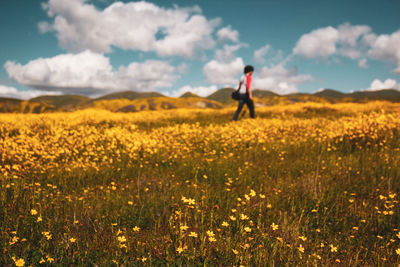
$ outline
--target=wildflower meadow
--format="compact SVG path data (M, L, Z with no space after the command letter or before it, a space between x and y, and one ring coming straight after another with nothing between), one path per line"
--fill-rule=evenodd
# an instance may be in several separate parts
M209 109L182 109L120 113L96 109L44 114L0 114L0 266L261 266L392 266L400 263L400 104L383 102L333 104L301 103L256 108L257 119L250 119L247 112L236 122L231 121L235 108Z

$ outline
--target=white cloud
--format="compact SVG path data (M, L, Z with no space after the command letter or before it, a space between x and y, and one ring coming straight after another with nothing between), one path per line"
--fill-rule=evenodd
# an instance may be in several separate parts
M217 49L215 53L216 60L221 62L225 62L225 63L233 60L235 56L236 51L240 49L243 46L239 44L240 45L224 45L222 49Z
M389 35L385 34L369 38L369 42L372 48L368 51L368 55L372 58L390 62L397 64L397 68L393 70L395 73L400 74L400 30Z
M88 4L86 0L49 0L43 7L54 20L51 25L42 21L38 26L41 32L45 32L51 30L55 31L61 47L69 51L80 51L87 49L97 52L112 52L112 46L127 50L154 51L163 56L176 55L188 57L192 57L197 49L212 49L216 45L211 35L220 23L220 19L209 20L202 15L200 7L184 8L175 7L170 9L159 7L155 4L143 1L126 3L116 2L103 10L98 10L93 4Z
M268 53L271 49L271 46L268 44L264 46L255 51L253 55L253 58L255 62L262 64L266 62L265 58Z
M400 75L400 30L390 34L386 34L378 35L372 32L371 27L364 25L353 25L346 23L335 28L329 27L317 29L300 37L293 50L294 54L300 55L306 58L316 58L321 57L325 59L330 56L334 55L338 55L355 60L359 60L359 66L364 69L367 63L366 58L390 62L394 63L398 66L392 71Z
M306 58L315 58L319 57L326 58L336 52L336 44L339 39L339 34L338 30L334 28L329 26L329 27L317 29L311 32L300 37L293 50L294 54L300 55Z
M6 86L0 85L0 97L14 98L21 99L28 99L36 97L42 95L59 95L62 93L60 92L54 92L35 90L24 90L24 91L16 89L17 88Z
M315 58L319 57L326 58L332 55L336 54L353 59L359 59L365 52L367 43L365 38L371 34L371 28L366 25L353 25L346 23L341 25L336 28L330 26L328 27L317 29L300 37L293 51L293 52L306 58Z
M373 91L385 89L395 89L400 90L400 84L395 80L391 79L387 79L384 81L378 80L380 79L375 79L371 84L369 88L365 90L369 91Z
M244 64L242 58L237 58L228 62L223 62L216 60L209 61L203 68L203 72L206 78L210 83L220 85L228 85L232 86L237 84L239 78L238 76L243 72Z
M208 96L216 91L217 91L218 87L214 85L206 87L205 86L193 87L189 85L187 85L182 87L177 90L173 91L170 95L174 97L178 97L182 95L187 92L191 92L200 96L204 97Z
M229 40L233 42L239 42L239 32L236 30L232 30L231 26L229 24L229 26L222 28L217 32L217 36L219 41L222 41Z
M64 93L75 93L89 95L95 95L112 91L130 90L141 91L149 91L165 87L171 87L177 77L175 73L176 69L168 63L161 61L151 60L141 63L134 62L127 66L122 66L114 71L108 58L103 55L87 50L78 54L64 54L56 56L52 58L41 58L31 61L25 65L10 61L7 61L4 66L10 78L21 84L36 88L40 90L55 91L61 91Z
M368 68L367 60L368 59L364 58L358 61L360 62L358 64L360 68Z
M298 74L296 68L289 69L289 70L285 68L284 63L282 63L277 65L270 68L266 67L262 67L260 70L256 70L256 72L253 77L253 83L252 88L257 89L268 90L280 94L286 94L298 92L298 85L315 80L311 75L302 75Z

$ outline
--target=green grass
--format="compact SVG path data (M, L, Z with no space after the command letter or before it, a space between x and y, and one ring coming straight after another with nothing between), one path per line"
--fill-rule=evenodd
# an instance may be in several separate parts
M121 151L117 160L93 167L67 170L68 160L61 158L47 160L60 162L60 168L34 167L11 171L19 177L0 176L0 229L1 265L13 265L14 259L24 259L26 265L135 266L159 265L180 266L309 266L392 266L400 262L396 249L400 248L398 234L400 217L398 201L400 170L399 132L395 127L379 131L375 137L350 135L324 140L311 136L303 136L300 143L296 135L302 135L301 129L282 129L281 136L276 136L269 142L261 143L256 140L244 140L239 146L219 132L208 133L206 129L212 124L236 128L235 124L230 122L230 113L216 112L211 121L209 114L200 113L190 118L171 117L165 120L137 123L138 128L143 134L159 131L165 134L168 127L188 127L194 131L202 129L203 133L186 136L176 135L181 148L168 147L154 152L141 151L133 162L123 141L111 150L111 140L99 138L97 145L112 159L117 148ZM290 120L307 120L318 117L327 121L334 121L351 115L330 109L317 110L303 109L292 114L279 115L269 111L259 112L259 119L280 119L284 124ZM122 122L91 124L101 132L119 127L129 127ZM1 159L2 169L13 164L4 154ZM47 128L38 126L32 131L45 137ZM216 242L210 242L209 230L215 234ZM74 157L81 157L85 147L70 146L82 150ZM182 197L194 199L196 204L186 203ZM78 124L65 132L80 129ZM242 120L240 125L247 125L251 120ZM273 223L279 226L275 231L270 227ZM12 237L18 237L18 241L12 244ZM51 233L51 239L47 239L45 232ZM194 231L198 237L187 236ZM241 221L241 214L249 218ZM31 215L32 208L39 214ZM246 232L245 227L250 227L252 232ZM185 231L179 227L188 225ZM230 226L221 226L226 221ZM324 125L318 127L324 131Z

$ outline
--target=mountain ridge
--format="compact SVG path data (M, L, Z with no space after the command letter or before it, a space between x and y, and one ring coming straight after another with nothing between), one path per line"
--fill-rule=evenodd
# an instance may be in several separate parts
M131 112L145 110L166 109L191 107L208 108L219 108L223 106L228 106L235 105L236 101L231 98L231 94L237 89L226 87L220 89L206 97L199 96L191 92L187 92L179 97L169 97L157 92L146 92L124 91L107 94L96 98L91 98L86 96L73 94L61 95L45 95L25 100L14 98L0 97L0 113L10 112L33 113L37 113L61 111L72 111L92 107L104 108L112 111ZM281 103L292 103L313 101L314 102L328 102L332 103L347 102L354 102L358 103L362 102L384 100L382 101L400 102L400 91L393 89L386 89L374 91L358 91L346 93L327 88L317 92L311 93L297 93L285 95L280 95L271 91L256 89L253 90L253 96L257 99L256 104L261 105L273 105Z

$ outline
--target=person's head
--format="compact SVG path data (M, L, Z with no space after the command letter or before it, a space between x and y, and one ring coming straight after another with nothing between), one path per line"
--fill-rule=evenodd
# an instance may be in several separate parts
M244 74L252 74L254 71L254 67L250 65L246 65L248 66L245 66L244 70Z

